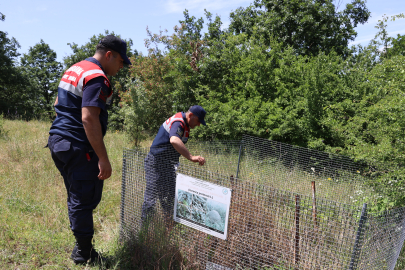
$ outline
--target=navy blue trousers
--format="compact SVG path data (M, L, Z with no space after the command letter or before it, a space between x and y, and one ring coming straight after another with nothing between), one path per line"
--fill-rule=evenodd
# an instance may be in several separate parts
M93 225L93 211L97 206L101 200L104 181L98 179L99 170L98 165L98 158L91 146L75 141L71 141L66 139L61 136L53 134L48 138L48 146L55 164L63 177L67 193L67 204L70 223L70 227L76 237L86 237L93 236L94 232Z
M174 163L167 160L155 158L150 152L145 159L144 163L146 184L146 189L144 195L144 202L142 206L142 221L153 212L158 198L159 200L166 218L168 218L173 215L175 194L176 175L174 165Z

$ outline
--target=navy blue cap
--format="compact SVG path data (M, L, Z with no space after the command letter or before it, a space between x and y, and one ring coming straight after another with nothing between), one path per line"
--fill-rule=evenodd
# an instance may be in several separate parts
M107 36L102 39L101 39L99 43L103 45L103 46L107 48L115 51L118 52L124 61L125 64L131 65L131 63L126 54L127 49L127 45L126 42L117 37L113 35L107 35Z
M193 105L195 106L191 106L189 110L191 112L198 117L199 120L202 125L206 126L206 123L204 119L206 114L206 111L199 105Z

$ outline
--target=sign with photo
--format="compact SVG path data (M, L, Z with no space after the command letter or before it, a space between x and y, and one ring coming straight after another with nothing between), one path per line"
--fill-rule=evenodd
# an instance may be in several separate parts
M174 209L174 220L180 223L204 232L224 240L226 239L231 198L231 189L210 183L202 180L178 173L176 180L176 193Z

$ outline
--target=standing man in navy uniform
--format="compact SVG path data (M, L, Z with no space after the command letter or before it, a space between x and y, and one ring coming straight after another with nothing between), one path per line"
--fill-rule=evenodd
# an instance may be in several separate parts
M160 128L151 146L150 151L145 159L144 165L145 169L146 187L142 209L142 221L145 221L153 211L156 203L156 199L159 198L162 207L167 221L173 213L175 193L175 180L176 182L175 166L179 161L179 157L182 156L193 162L198 162L200 166L205 164L205 159L200 156L193 156L188 150L185 145L188 140L190 130L201 124L206 125L205 120L206 111L200 105L195 105L190 107L186 113L180 111L165 121Z
M111 105L112 93L111 85L107 75L115 76L124 64L131 64L126 54L127 46L124 41L113 35L109 35L99 41L95 55L70 67L63 75L58 88L58 94L55 104L55 108L57 116L53 123L49 132L48 146L55 164L62 176L67 190L67 201L70 227L76 239L76 244L73 249L71 256L72 260L77 264L100 262L102 259L97 252L93 249L92 240L94 234L92 213L101 200L104 180L109 178L112 173L112 169L103 139L107 129L108 114L107 109Z

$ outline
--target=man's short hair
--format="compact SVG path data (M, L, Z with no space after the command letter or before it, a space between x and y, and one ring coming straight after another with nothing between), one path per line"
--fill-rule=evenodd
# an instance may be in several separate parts
M96 47L96 52L104 53L108 51L109 49L102 44L100 43L98 43Z
M117 54L121 55L122 59L123 59L124 63L130 65L131 63L126 54L127 49L127 45L126 42L117 37L113 35L108 35L106 36L100 40L96 47L96 53L100 53L104 54L108 51L112 51L115 58L119 55Z
M98 45L97 43L96 49L96 53L104 54L108 52L106 51L111 51L113 53L113 57L116 58L119 54L119 53L109 48L108 48L102 44L100 42Z

